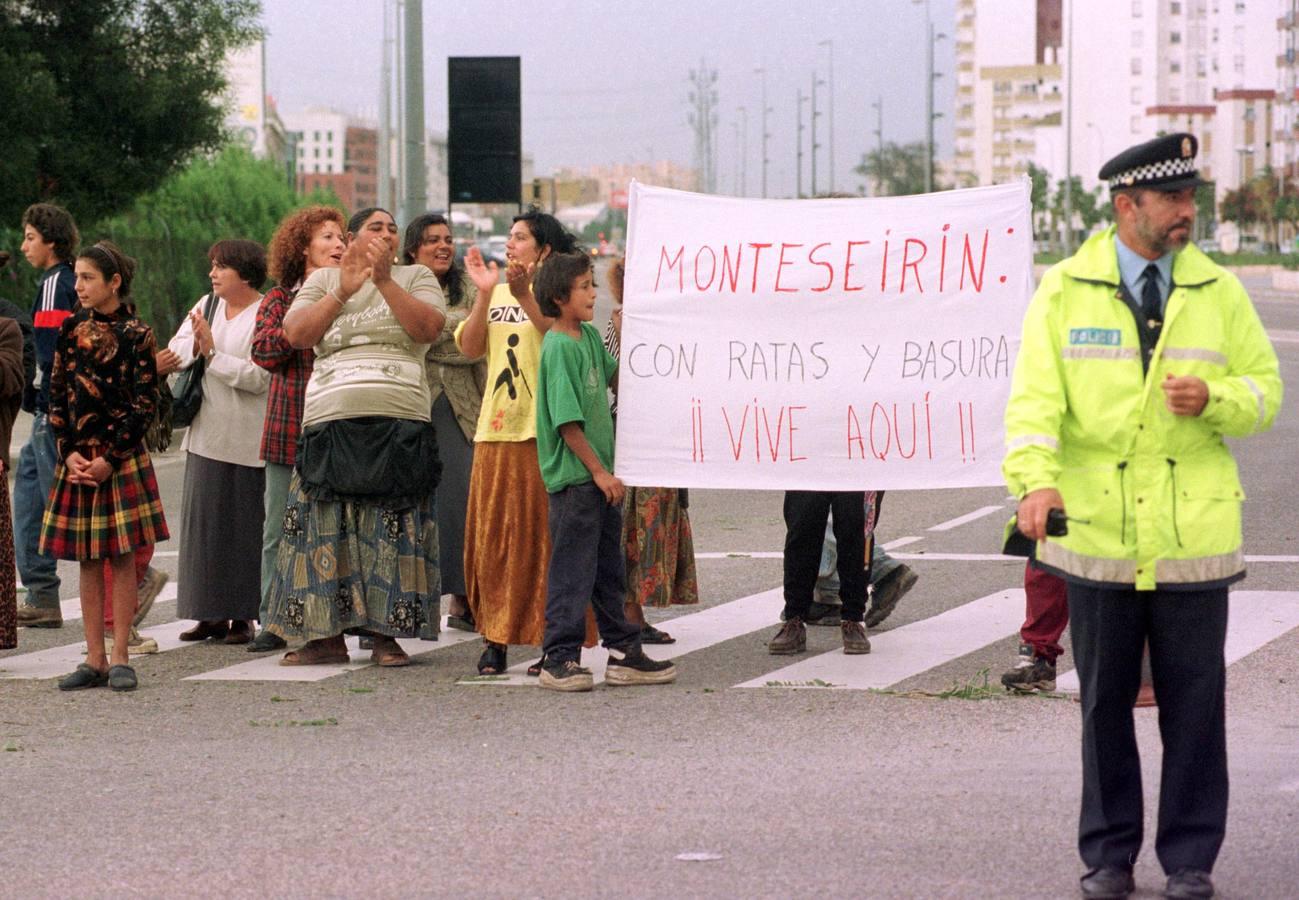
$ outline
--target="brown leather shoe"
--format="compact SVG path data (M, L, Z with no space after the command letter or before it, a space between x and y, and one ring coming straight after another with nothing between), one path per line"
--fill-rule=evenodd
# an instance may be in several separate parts
M22 627L39 628L61 628L63 624L63 619L60 607L48 608L38 607L28 604L19 604L17 611L17 624Z
M864 624L860 622L842 621L840 624L842 636L844 654L850 655L870 654L871 647Z
M177 635L181 641L201 641L211 639L224 639L229 631L229 620L204 620L198 622L194 627Z
M793 616L783 623L779 631L768 643L769 655L791 655L806 651L806 629L801 617Z

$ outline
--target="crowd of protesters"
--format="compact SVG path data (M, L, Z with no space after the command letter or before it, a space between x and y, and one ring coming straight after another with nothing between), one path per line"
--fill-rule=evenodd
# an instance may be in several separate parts
M17 646L17 627L62 627L57 559L78 560L87 657L58 687L132 689L138 684L131 657L159 650L139 628L169 576L149 565L155 546L170 535L151 462L187 372L202 396L185 432L176 614L195 623L180 639L240 644L255 653L286 650L282 665L338 664L351 659L345 635L356 635L380 667L401 667L411 662L397 638L436 638L441 624L484 635L478 675L503 675L510 644L543 648L541 657L522 669L556 691L590 690L594 680L580 662L581 648L602 639L611 656L605 678L612 684L657 684L675 679L675 665L646 657L641 646L675 641L647 621L642 608L699 602L686 490L626 487L612 474L617 362L623 275L621 260L609 268L616 309L603 339L592 327L595 287L592 260L554 217L533 209L514 218L503 272L472 249L459 261L449 220L436 212L419 215L403 231L386 209L361 209L347 221L335 207L308 206L284 218L266 248L250 240L220 239L208 250L210 291L195 300L177 332L162 343L137 313L131 294L136 262L104 239L83 249L73 216L52 204L34 204L23 216L23 255L42 274L31 316L9 303L0 306L0 439L6 452L20 407L34 416L13 477L13 513L8 490L0 492L0 563L17 576L0 580L0 649ZM821 585L816 602L835 603L836 586Z

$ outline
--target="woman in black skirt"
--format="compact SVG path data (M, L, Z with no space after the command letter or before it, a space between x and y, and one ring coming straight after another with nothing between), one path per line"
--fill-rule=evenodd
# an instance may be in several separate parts
M268 263L262 245L246 240L222 240L210 247L212 295L217 298L208 321L204 314L208 297L201 298L159 358L160 371L168 372L191 365L200 356L207 358L202 380L203 402L181 445L187 456L181 515L183 539L179 550L177 616L199 622L179 636L182 641L220 640L228 644L249 643L261 604L260 568L264 509L264 462L260 457L260 444L271 374L251 361L252 337Z

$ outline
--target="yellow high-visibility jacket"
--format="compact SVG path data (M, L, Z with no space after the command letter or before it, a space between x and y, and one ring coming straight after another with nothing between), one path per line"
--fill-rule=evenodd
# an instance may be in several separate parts
M1235 462L1223 440L1268 430L1281 404L1283 390L1276 354L1240 281L1190 244L1176 254L1162 331L1144 374L1137 324L1121 293L1113 227L1087 240L1077 254L1048 270L1028 309L1006 414L1006 450L1002 473L1017 498L1039 488L1058 488L1070 518L1068 536L1044 540L1036 546L1038 561L1068 578L1097 585L1134 587L1138 590L1200 588L1227 584L1244 577L1240 510L1244 497ZM1209 400L1200 416L1178 416L1168 411L1160 383L1169 374L1198 376L1208 384Z

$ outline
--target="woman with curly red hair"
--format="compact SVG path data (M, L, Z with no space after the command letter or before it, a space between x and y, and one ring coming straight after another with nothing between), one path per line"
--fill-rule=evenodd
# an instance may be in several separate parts
M296 211L281 221L270 241L268 267L276 285L265 295L258 310L252 346L252 362L272 373L260 454L266 465L265 510L261 567L262 598L259 618L264 627L247 648L251 652L267 652L285 647L285 640L265 630L269 594L283 527L283 516L302 423L305 390L314 366L314 352L311 348L295 350L283 336L283 319L305 279L319 268L339 267L345 248L345 223L341 212L332 206L314 205Z

